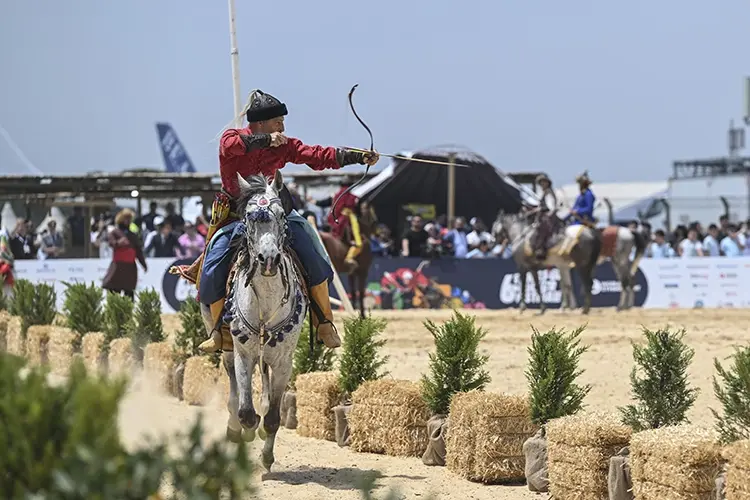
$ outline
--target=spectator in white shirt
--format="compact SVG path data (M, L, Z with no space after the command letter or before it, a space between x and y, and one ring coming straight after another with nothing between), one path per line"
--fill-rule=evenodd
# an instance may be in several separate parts
M467 243L471 249L477 248L482 241L489 241L492 247L493 240L492 235L486 231L484 224L478 217L474 217L470 220L470 224L473 230L466 236Z
M646 256L650 258L672 258L676 255L674 250L671 246L665 239L665 234L663 230L659 229L654 232L654 238L647 248Z
M699 256L704 257L704 252L702 243L698 239L698 235L697 230L692 226L688 231L687 237L680 242L678 247L681 258L690 258Z
M738 229L735 225L731 224L727 228L728 235L722 239L720 244L723 254L728 257L736 257L741 256L744 246L740 241Z
M720 251L719 240L719 227L715 224L710 224L708 228L708 233L702 242L704 250L706 256L716 257L721 255Z
M482 239L479 244L478 248L473 249L468 253L466 257L467 259L478 258L494 258L495 256L491 251L489 242L485 239Z

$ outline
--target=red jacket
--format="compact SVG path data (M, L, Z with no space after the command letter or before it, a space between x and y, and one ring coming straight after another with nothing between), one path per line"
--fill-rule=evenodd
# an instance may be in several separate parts
M235 197L239 195L237 176L238 171L244 178L250 175L264 174L269 180L275 175L276 171L284 167L286 163L301 164L306 164L314 170L337 169L341 168L336 158L336 147L310 146L306 145L296 138L289 138L286 144L276 147L261 148L247 153L239 134L248 135L253 134L249 128L243 129L227 129L221 137L219 154L220 172L223 187L231 196Z

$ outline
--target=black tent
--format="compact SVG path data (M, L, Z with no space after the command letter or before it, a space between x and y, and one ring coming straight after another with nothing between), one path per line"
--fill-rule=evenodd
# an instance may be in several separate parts
M354 194L372 205L380 221L400 234L405 226L405 217L411 213L409 205L434 205L435 215L448 214L448 166L424 163L407 160L394 159L392 163L377 176L354 190ZM433 160L448 162L451 154L455 155L455 163L466 165L466 167L455 166L455 216L480 217L489 228L500 210L509 213L518 213L523 202L536 203L509 177L503 175L483 157L471 151L450 146L429 149L403 155L411 158Z

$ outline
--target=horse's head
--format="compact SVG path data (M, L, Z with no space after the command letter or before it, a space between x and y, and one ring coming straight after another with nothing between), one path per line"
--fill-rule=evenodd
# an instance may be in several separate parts
M268 184L264 175L254 175L245 179L238 173L238 179L240 191L239 203L240 213L244 213L243 217L246 228L246 246L251 259L256 259L262 276L275 276L281 261L285 240L287 236L287 222L284 208L279 194L283 187L283 181L281 173L277 171L272 182Z

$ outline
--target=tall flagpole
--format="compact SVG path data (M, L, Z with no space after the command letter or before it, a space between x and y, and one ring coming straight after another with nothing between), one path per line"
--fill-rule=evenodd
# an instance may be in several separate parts
M229 0L229 12L231 53L232 68L233 84L234 104L235 128L240 128L242 124L242 118L240 115L242 111L240 88L239 63L239 53L237 45L235 14L235 4L234 0Z

